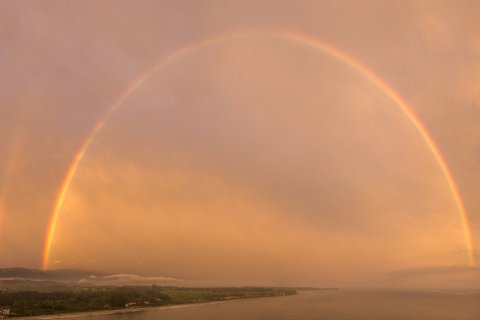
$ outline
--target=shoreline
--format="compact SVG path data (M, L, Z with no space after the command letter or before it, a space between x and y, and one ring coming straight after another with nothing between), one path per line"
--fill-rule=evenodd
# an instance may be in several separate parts
M64 313L44 315L31 316L9 317L3 319L20 319L18 320L33 319L39 320L56 319L72 318L81 317L91 317L101 315L109 315L131 313L156 310L181 308L203 306L201 305L221 304L235 299L230 300L212 301L194 303L178 304L167 305L163 306L143 307L136 307L120 309L112 310L105 310L91 311L68 313Z

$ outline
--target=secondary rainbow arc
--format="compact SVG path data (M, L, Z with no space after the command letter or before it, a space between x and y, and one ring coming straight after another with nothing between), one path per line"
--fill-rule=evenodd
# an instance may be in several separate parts
M71 163L63 180L52 209L45 240L42 265L43 269L47 268L58 219L68 191L77 169L92 143L110 117L123 102L151 76L170 63L188 54L231 38L250 37L265 37L276 38L312 48L328 55L334 58L357 71L377 87L397 105L414 126L431 152L445 178L457 209L463 229L465 245L468 252L468 260L470 265L475 265L475 249L466 211L460 192L446 161L437 145L419 118L403 98L387 83L365 65L352 56L329 44L311 36L296 32L286 31L253 30L249 31L238 31L225 33L187 44L171 52L139 75L103 114L82 143Z
M3 219L6 212L6 204L10 190L9 185L12 181L16 172L19 162L21 162L21 157L23 153L25 145L25 139L20 137L20 141L15 144L11 149L9 157L7 162L4 168L4 177L3 182L0 186L0 231L1 233L3 226L4 228ZM19 130L16 131L19 132Z

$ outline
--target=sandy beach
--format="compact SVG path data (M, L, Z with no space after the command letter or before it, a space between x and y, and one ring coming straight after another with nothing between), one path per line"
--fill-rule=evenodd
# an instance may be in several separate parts
M168 309L187 308L198 307L204 305L219 304L227 302L225 301L214 301L212 302L205 302L185 304L169 305L165 306L145 307L137 307L121 309L111 310L92 311L69 313L65 313L46 315L33 316L23 317L15 317L15 319L41 319L45 320L50 319L60 319L92 316L105 315L121 314L132 313L155 310Z

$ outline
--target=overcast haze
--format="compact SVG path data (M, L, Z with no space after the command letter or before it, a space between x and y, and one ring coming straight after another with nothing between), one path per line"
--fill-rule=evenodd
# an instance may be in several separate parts
M94 139L78 167L60 212L47 268L72 268L222 283L332 286L341 285L480 286L480 271L470 264L461 219L441 168L417 129L394 101L365 75L337 58L310 46L263 34L255 30L285 31L304 34L335 47L367 66L404 98L430 133L445 158L463 198L473 239L475 260L479 262L480 216L480 23L480 4L476 1L201 1L1 1L0 9L0 266L42 267L45 239L57 195L70 165L81 146L105 112L141 73L173 51L219 34L249 29L249 36L231 36L181 55L153 74L118 106Z

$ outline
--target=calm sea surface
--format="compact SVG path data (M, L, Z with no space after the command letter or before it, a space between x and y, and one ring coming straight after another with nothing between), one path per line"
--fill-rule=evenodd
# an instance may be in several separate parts
M212 304L192 305L166 309L149 310L133 313L76 317L75 320L149 320L153 319L190 320L225 320L229 319L236 320L273 319L278 320L326 319L335 320L347 319L372 320L380 319L391 320L440 320L444 319L473 320L480 320L480 292L427 292L336 290L332 291L303 291L296 295L283 297L236 300Z

